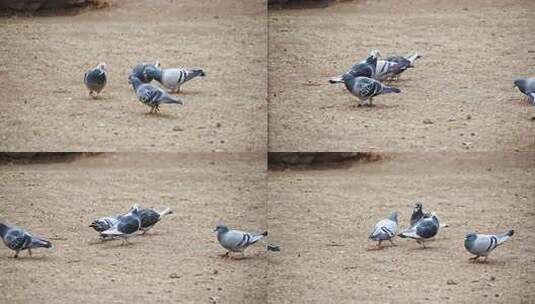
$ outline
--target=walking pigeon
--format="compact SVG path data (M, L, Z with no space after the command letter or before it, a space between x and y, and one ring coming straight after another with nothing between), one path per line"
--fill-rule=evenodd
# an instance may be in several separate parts
M104 63L99 63L96 67L87 71L84 76L84 82L86 86L89 90L89 95L95 99L101 91L102 91L106 84L107 80L107 65Z
M413 226L399 234L400 237L405 238L410 238L414 239L425 248L424 242L436 236L439 230L440 225L437 217L433 214L431 215L426 215Z
M160 66L159 60L154 63L149 63L145 62L137 64L133 69L131 74L139 79L144 83L148 83L152 81L153 79L152 77L148 76L145 72L147 68L159 68Z
M144 73L147 78L152 78L156 80L162 84L165 88L169 90L173 93L179 93L181 85L190 80L198 76L202 77L206 76L205 72L201 69L194 69L174 68L162 69L154 67L147 67Z
M346 74L351 72L354 77L362 76L363 77L374 78L376 69L379 52L375 50L370 53L370 54L365 60L352 66L350 70ZM344 75L334 77L330 78L329 83L344 83Z
M222 224L218 224L215 230L213 230L217 232L217 238L219 242L222 247L228 250L227 253L222 257L228 257L230 254L230 252L239 252L244 256L244 250L251 245L255 244L257 242L268 235L268 232L266 231L260 234L250 233L237 230L233 230L229 229L226 225Z
M129 78L129 83L133 85L134 90L139 101L151 108L150 113L155 113L160 111L158 107L162 104L184 104L180 99L171 97L168 93L161 89L149 84L145 84L138 78L132 75Z
M5 245L12 250L16 251L15 252L14 258L18 257L20 251L24 250L28 250L29 255L32 256L32 252L31 249L43 247L46 248L51 248L52 244L48 240L34 236L25 230L24 229L12 226L2 223L0 223L0 235Z
M496 235L488 235L472 233L467 234L465 238L464 245L467 251L476 256L469 259L475 261L480 257L484 256L486 262L490 252L494 250L498 246L502 244L510 238L514 234L514 230L509 230L509 231Z
M117 222L114 226L100 233L104 238L109 237L121 237L127 243L129 243L127 239L136 233L140 229L141 223L138 206L134 206L130 211L130 212L117 218Z
M373 97L383 94L394 93L400 93L401 91L396 88L387 86L371 78L365 77L356 77L351 73L353 72L349 72L343 75L343 79L347 90L359 99L359 106L363 105L363 101L368 101L364 105L373 106L372 101Z
M535 105L535 78L527 78L525 79L515 79L514 82L514 86L518 88L522 93L526 95L531 103L531 104Z
M377 246L380 247L382 242L388 240L393 245L395 245L391 239L397 234L397 213L393 212L388 219L384 219L380 221L375 225L374 229L369 238L378 242Z
M141 220L141 224L140 229L142 232L143 235L161 220L168 215L173 213L173 211L169 208L167 208L160 212L150 208L144 208L139 211L139 216Z

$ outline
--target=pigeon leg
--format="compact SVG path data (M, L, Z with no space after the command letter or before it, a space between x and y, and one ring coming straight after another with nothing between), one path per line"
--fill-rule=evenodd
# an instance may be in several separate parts
M475 261L481 256L477 255L476 256L469 258L469 260L474 261Z
M377 244L377 247L380 247L382 242L382 240L379 240Z
M32 252L30 247L28 250L29 256L32 256Z
M373 98L370 98L369 101L369 105L368 103L369 107L373 107Z
M389 241L390 242L392 246L397 246L390 238Z
M18 258L18 257L20 250L16 250L16 252L14 256L14 258Z
M220 257L225 258L229 257L230 253L228 250L225 254L220 255Z
M156 113L159 113L160 112L159 105L156 105Z

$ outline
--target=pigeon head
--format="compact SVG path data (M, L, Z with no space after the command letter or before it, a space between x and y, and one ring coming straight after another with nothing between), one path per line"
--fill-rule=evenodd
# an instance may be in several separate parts
M142 81L137 77L132 74L130 74L128 80L129 78L129 84L133 85L134 90L135 89L140 85L142 84Z
M229 228L225 225L221 223L217 225L214 231L216 231L218 233L224 233L229 231Z
M513 87L516 87L521 88L524 84L525 80L520 78L515 78L513 82Z
M392 212L389 218L391 220L397 223L398 221L398 216L397 212Z
M98 64L98 68L102 70L107 71L108 69L108 67L106 63L102 62Z
M381 56L379 51L375 49L376 50L373 50L371 51L369 56L375 58L379 58L377 57Z
M414 212L418 212L422 210L422 203L418 202L416 202L414 206Z
M477 234L475 233L468 233L465 237L465 241L473 241L477 238Z
M6 233L9 228L6 224L2 223L0 223L0 236L2 236Z

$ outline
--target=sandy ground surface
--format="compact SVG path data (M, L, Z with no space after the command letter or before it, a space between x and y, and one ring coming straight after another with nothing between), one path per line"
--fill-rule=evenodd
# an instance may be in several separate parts
M112 1L113 7L99 10L86 9L77 14L68 13L54 16L0 18L0 90L4 92L0 109L0 151L6 151L164 151L265 151L267 138L266 78L267 40L266 2L262 0L217 1L205 0L157 0L153 1L133 0ZM186 102L183 107L164 106L161 115L146 115L149 108L138 102L127 79L132 68L137 62L160 60L164 67L202 67L208 75L203 79L195 79L183 86L183 93L179 96ZM100 100L91 99L83 83L84 72L104 60L110 67L108 83Z
M527 0L458 1L398 0L341 2L322 9L280 10L270 11L269 70L270 151L419 151L460 150L491 151L535 150L534 126L535 108L523 100L523 95L512 88L512 78L517 77L534 77L535 49L533 42L535 2ZM354 108L355 98L341 85L327 84L328 77L345 72L351 65L365 58L372 49L379 49L383 55L397 54L401 56L416 50L425 56L394 85L402 90L402 94L379 96L374 101L376 108ZM427 118L432 124L423 123Z
M281 255L269 255L269 295L272 303L533 303L535 299L535 244L532 237L535 232L535 190L534 174L535 155L523 153L505 154L479 154L475 153L453 154L424 153L420 154L394 154L387 160L370 163L359 163L350 168L303 171L290 170L269 172L269 211L268 223L273 242L282 244ZM375 223L396 209L399 213L401 227L406 227L412 210L411 202L418 199L424 201L424 210L436 212L443 223L449 224L424 251L413 240L395 239L398 247L386 247L381 250L371 250L375 245L367 239ZM470 255L464 250L463 241L465 233L475 230L482 233L503 231L509 228L517 230L514 237L490 256L488 264L473 264L468 261Z
M246 260L226 260L217 256L225 252L218 244L213 230L217 221L222 218L230 225L253 231L266 229L266 164L264 155L240 154L236 155L220 154L190 156L165 154L136 154L104 155L80 159L70 163L59 163L0 166L0 218L27 228L36 233L52 238L54 248L35 251L31 259L25 251L18 260L12 258L13 253L2 244L0 248L0 303L72 303L80 301L94 303L138 303L210 303L210 297L218 303L260 303L266 299L266 243L248 249ZM97 217L117 214L127 210L135 201L154 207L172 207L176 214L160 223L147 235L131 239L133 245L122 246L120 241L101 243L96 240L96 234L88 225Z

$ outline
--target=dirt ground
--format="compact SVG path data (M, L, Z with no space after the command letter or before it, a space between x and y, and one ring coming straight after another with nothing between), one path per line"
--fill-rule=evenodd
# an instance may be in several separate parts
M76 14L70 11L57 15L49 14L33 16L0 17L0 90L4 92L0 109L0 151L202 151L265 151L267 138L267 109L266 104L267 80L267 13L266 2L262 0L212 1L200 0L122 0L113 2L113 7L98 10L85 9ZM137 101L127 77L135 63L158 59L164 67L202 67L208 75L203 79L195 79L183 86L180 96L185 102L184 107L164 106L161 115L146 115L149 109ZM108 83L100 100L91 99L83 83L84 72L102 60L109 65Z
M272 303L533 303L535 299L535 244L532 237L535 232L535 181L535 155L526 153L503 154L481 153L425 153L421 154L393 154L383 161L359 163L349 168L314 170L269 171L269 190L268 223L273 242L282 244L281 255L269 255L269 296ZM373 251L375 244L367 239L375 223L393 211L398 211L401 229L407 226L415 199L424 201L424 210L436 212L442 223L446 223L451 227L442 229L434 242L427 243L430 248L424 250L413 240L395 239L396 246ZM516 230L511 240L491 254L488 263L470 263L463 245L464 234L474 230L483 233L499 232L511 228Z
M91 303L123 303L127 302L146 303L213 303L248 303L262 303L266 297L266 242L248 249L247 258L242 260L225 260L218 256L225 252L218 244L213 230L218 220L222 219L229 225L246 230L259 231L266 229L266 163L264 155L256 154L147 154L111 154L79 159L74 162L0 166L0 219L25 227L34 232L52 239L54 248L37 250L30 259L24 251L21 259L13 260L13 253L2 244L0 248L0 303L72 303L81 301ZM125 212L135 202L158 208L169 206L175 210L175 215L160 223L145 236L131 238L132 246L122 246L120 241L101 243L96 240L96 233L88 226L95 218Z
M270 10L269 26L269 139L270 151L440 151L444 150L453 151L533 151L535 147L534 125L535 110L512 85L513 77L534 77L535 49L533 42L535 2L527 0L485 0L465 1L391 0L375 1L369 0L339 2L322 9L300 9ZM365 58L373 48L385 55L395 54L402 55L417 51L424 55L413 70L405 72L400 81L391 84L401 89L401 94L380 96L374 99L375 108L355 108L355 98L346 91L344 86L328 84L328 78L344 72L353 64Z

